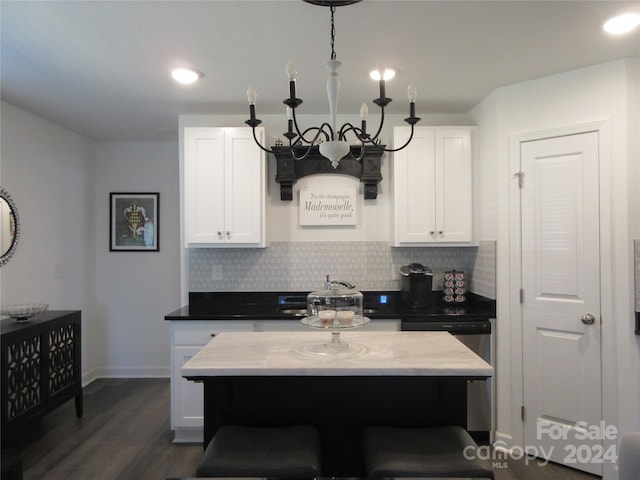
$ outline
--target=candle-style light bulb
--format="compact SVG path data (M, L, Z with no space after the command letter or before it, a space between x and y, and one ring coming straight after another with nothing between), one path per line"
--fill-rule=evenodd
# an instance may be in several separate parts
M296 63L289 59L286 65L286 72L287 76L290 81L296 80L297 72L297 70Z
M368 137L366 131L366 126L368 114L368 108L366 104L367 103L363 103L360 110L361 122L362 137L364 138Z
M290 100L294 100L296 97L296 83L297 69L296 65L292 60L288 60L286 67L286 73L289 80Z
M253 86L249 86L247 90L247 98L250 105L255 105L257 98L257 93L254 87Z
M415 116L415 103L417 96L417 90L414 84L410 84L408 87L408 97L410 104L410 111L409 118L405 119L406 122L413 126L421 119Z
M417 96L417 90L414 84L410 84L408 87L408 98L411 103L415 103Z
M293 120L293 110L289 107L287 105L286 110L286 115L288 120Z
M366 121L368 117L368 108L366 104L367 103L363 103L361 107L360 112L361 119L362 121Z
M247 98L249 103L250 111L250 119L246 123L254 128L262 122L256 119L255 106L257 95L255 88L253 86L249 86L247 90Z

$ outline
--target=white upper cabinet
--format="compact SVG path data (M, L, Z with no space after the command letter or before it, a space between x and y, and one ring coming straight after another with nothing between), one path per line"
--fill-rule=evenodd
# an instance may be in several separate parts
M264 152L255 144L251 128L185 127L183 132L184 164L184 197L186 240L188 247L266 247L265 224L266 165ZM259 141L263 141L264 129L260 128L256 131Z
M472 242L473 210L472 200L473 196L472 179L473 168L471 140L472 127L415 127L413 140L406 148L394 153L393 164L393 191L394 205L392 246L415 246L451 244L468 244ZM405 144L410 134L410 127L395 127L394 132L394 144L395 148Z

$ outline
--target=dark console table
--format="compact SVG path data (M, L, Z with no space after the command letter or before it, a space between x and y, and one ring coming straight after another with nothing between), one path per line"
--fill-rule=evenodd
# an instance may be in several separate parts
M83 401L81 379L81 311L49 311L31 318L28 322L19 323L12 319L1 320L1 400L2 442L3 446L14 444L24 426L35 420L73 398L77 416L81 417L83 413Z

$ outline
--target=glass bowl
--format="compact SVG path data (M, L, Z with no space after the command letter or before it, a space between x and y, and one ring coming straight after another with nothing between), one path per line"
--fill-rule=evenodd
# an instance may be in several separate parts
M32 317L48 310L49 305L44 303L26 303L28 304L7 305L0 307L0 314L8 316L15 319L18 322L23 322L27 321Z

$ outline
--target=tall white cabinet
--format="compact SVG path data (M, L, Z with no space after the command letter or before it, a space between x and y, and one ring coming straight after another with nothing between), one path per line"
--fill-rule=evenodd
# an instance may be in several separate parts
M265 220L266 167L265 153L255 144L251 128L185 127L183 131L184 177L184 204L186 245L196 247L266 247ZM258 139L263 142L264 128L257 131Z
M394 153L393 166L393 188L394 208L392 246L400 246L441 245L445 244L464 245L473 242L473 184L472 127L416 127L412 141L407 148ZM394 145L399 146L405 144L410 135L410 127L395 127L394 132Z

